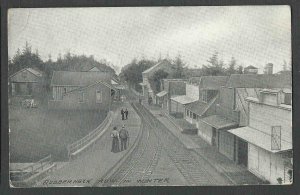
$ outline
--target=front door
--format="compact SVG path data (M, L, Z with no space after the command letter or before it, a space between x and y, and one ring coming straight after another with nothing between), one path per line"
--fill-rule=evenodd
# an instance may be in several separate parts
M216 146L216 141L217 137L216 133L217 135L216 130L216 128L213 127L212 130L212 145L215 146Z
M238 139L238 164L244 165L246 168L248 164L248 146L247 142L244 141L240 139Z

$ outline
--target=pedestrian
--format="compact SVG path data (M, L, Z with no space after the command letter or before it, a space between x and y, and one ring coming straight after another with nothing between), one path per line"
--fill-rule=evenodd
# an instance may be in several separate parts
M125 115L123 108L121 110L122 120L124 120L124 113Z
M120 152L119 141L119 132L117 131L117 127L114 127L112 133L111 131L112 143L112 147L111 152L118 153L116 152Z
M125 113L126 121L128 118L128 111L126 107Z
M125 125L123 125L121 130L120 130L119 134L121 141L121 151L125 150L127 149L127 145L129 145L129 134L125 127Z

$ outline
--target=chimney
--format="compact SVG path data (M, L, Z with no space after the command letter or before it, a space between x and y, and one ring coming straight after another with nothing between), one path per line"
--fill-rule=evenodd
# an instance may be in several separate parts
M269 63L265 65L264 70L264 74L273 74L273 64L271 63Z

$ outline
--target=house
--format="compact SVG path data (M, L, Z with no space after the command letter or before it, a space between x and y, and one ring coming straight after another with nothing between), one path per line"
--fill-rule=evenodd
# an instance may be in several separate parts
M206 104L210 104L210 101L215 97L216 97L217 92L222 85L226 85L227 76L203 76L201 77L194 77L190 78L186 84L186 90L185 95L181 95L177 96L171 98L171 112L176 113L182 113L182 116L185 117L192 115L196 115L196 118L200 117L205 113L200 113L192 112L190 108L192 107L196 109L196 110L203 110L203 106ZM201 103L202 101L202 105L195 103L197 101ZM200 108L198 109L198 107L202 107Z
M199 99L191 103L185 105L185 111L184 118L192 124L195 124L198 130L197 134L203 138L203 139L212 144L215 143L212 129L206 124L209 122L209 118L208 121L201 120L204 118L216 114L216 106L219 100L219 92L222 87L226 85L228 78L227 76L203 76L201 77L196 77L189 79L189 85L193 85L198 87L199 95Z
M246 155L247 165L249 171L261 178L268 181L272 184L276 184L280 183L280 179L284 183L292 183L292 101L291 90L276 90L264 89L259 91L259 97L257 98L250 97L246 98L249 107L248 126L229 130L227 131L244 141L246 150L247 151L242 151L236 150L237 156ZM237 146L236 148L241 148Z
M222 86L219 91L219 97L215 109L215 113L210 116L207 113L206 117L200 119L199 124L199 135L209 143L217 147L220 153L221 153L237 163L247 166L247 157L242 155L247 152L246 143L242 140L235 137L227 131L233 128L249 125L248 124L249 109L248 104L245 100L247 97L258 98L259 94L259 90L266 88L272 89L279 88L291 88L291 77L284 75L276 75L242 74L232 74L229 78L225 86ZM236 155L236 150L240 151L241 156Z
M186 79L162 79L161 82L161 90L160 92L156 94L156 104L158 105L166 111L167 111L168 115L170 113L171 103L171 99L169 98L174 97L180 95L185 95L186 89Z
M258 68L251 65L244 68L244 74L257 74L258 72Z
M264 74L273 74L273 64L271 63L267 63L264 68Z
M169 73L171 72L171 66L170 62L166 60L162 60L153 66L143 72L142 71L143 82L139 84L142 86L143 94L144 98L147 100L151 99L154 100L155 100L155 95L153 90L150 84L149 79L155 72L159 70L163 70Z
M9 77L9 81L11 94L13 96L34 96L40 94L43 89L44 81L43 74L37 70L36 70L32 68L25 68L15 73Z
M111 75L101 72L94 71L88 72L81 72L59 71L54 71L51 82L52 94L53 99L48 102L49 108L56 109L62 109L79 110L83 109L96 110L109 110L112 102L113 96L116 90L111 83Z

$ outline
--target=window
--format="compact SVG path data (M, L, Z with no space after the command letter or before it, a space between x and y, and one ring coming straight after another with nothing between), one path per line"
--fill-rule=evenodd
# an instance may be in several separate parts
M291 105L292 101L292 94L290 93L284 93L284 104L289 105Z
M193 119L196 119L196 115L197 114L193 113Z
M64 87L64 93L68 92L67 91L66 87L65 89Z
M190 115L189 114L189 110L186 110L186 116Z
M85 96L84 92L79 92L79 101L80 103L84 102L85 98Z
M96 103L101 103L102 101L102 94L100 90L97 90L96 93Z
M202 92L202 100L203 102L207 102L207 91L205 90L203 91Z

